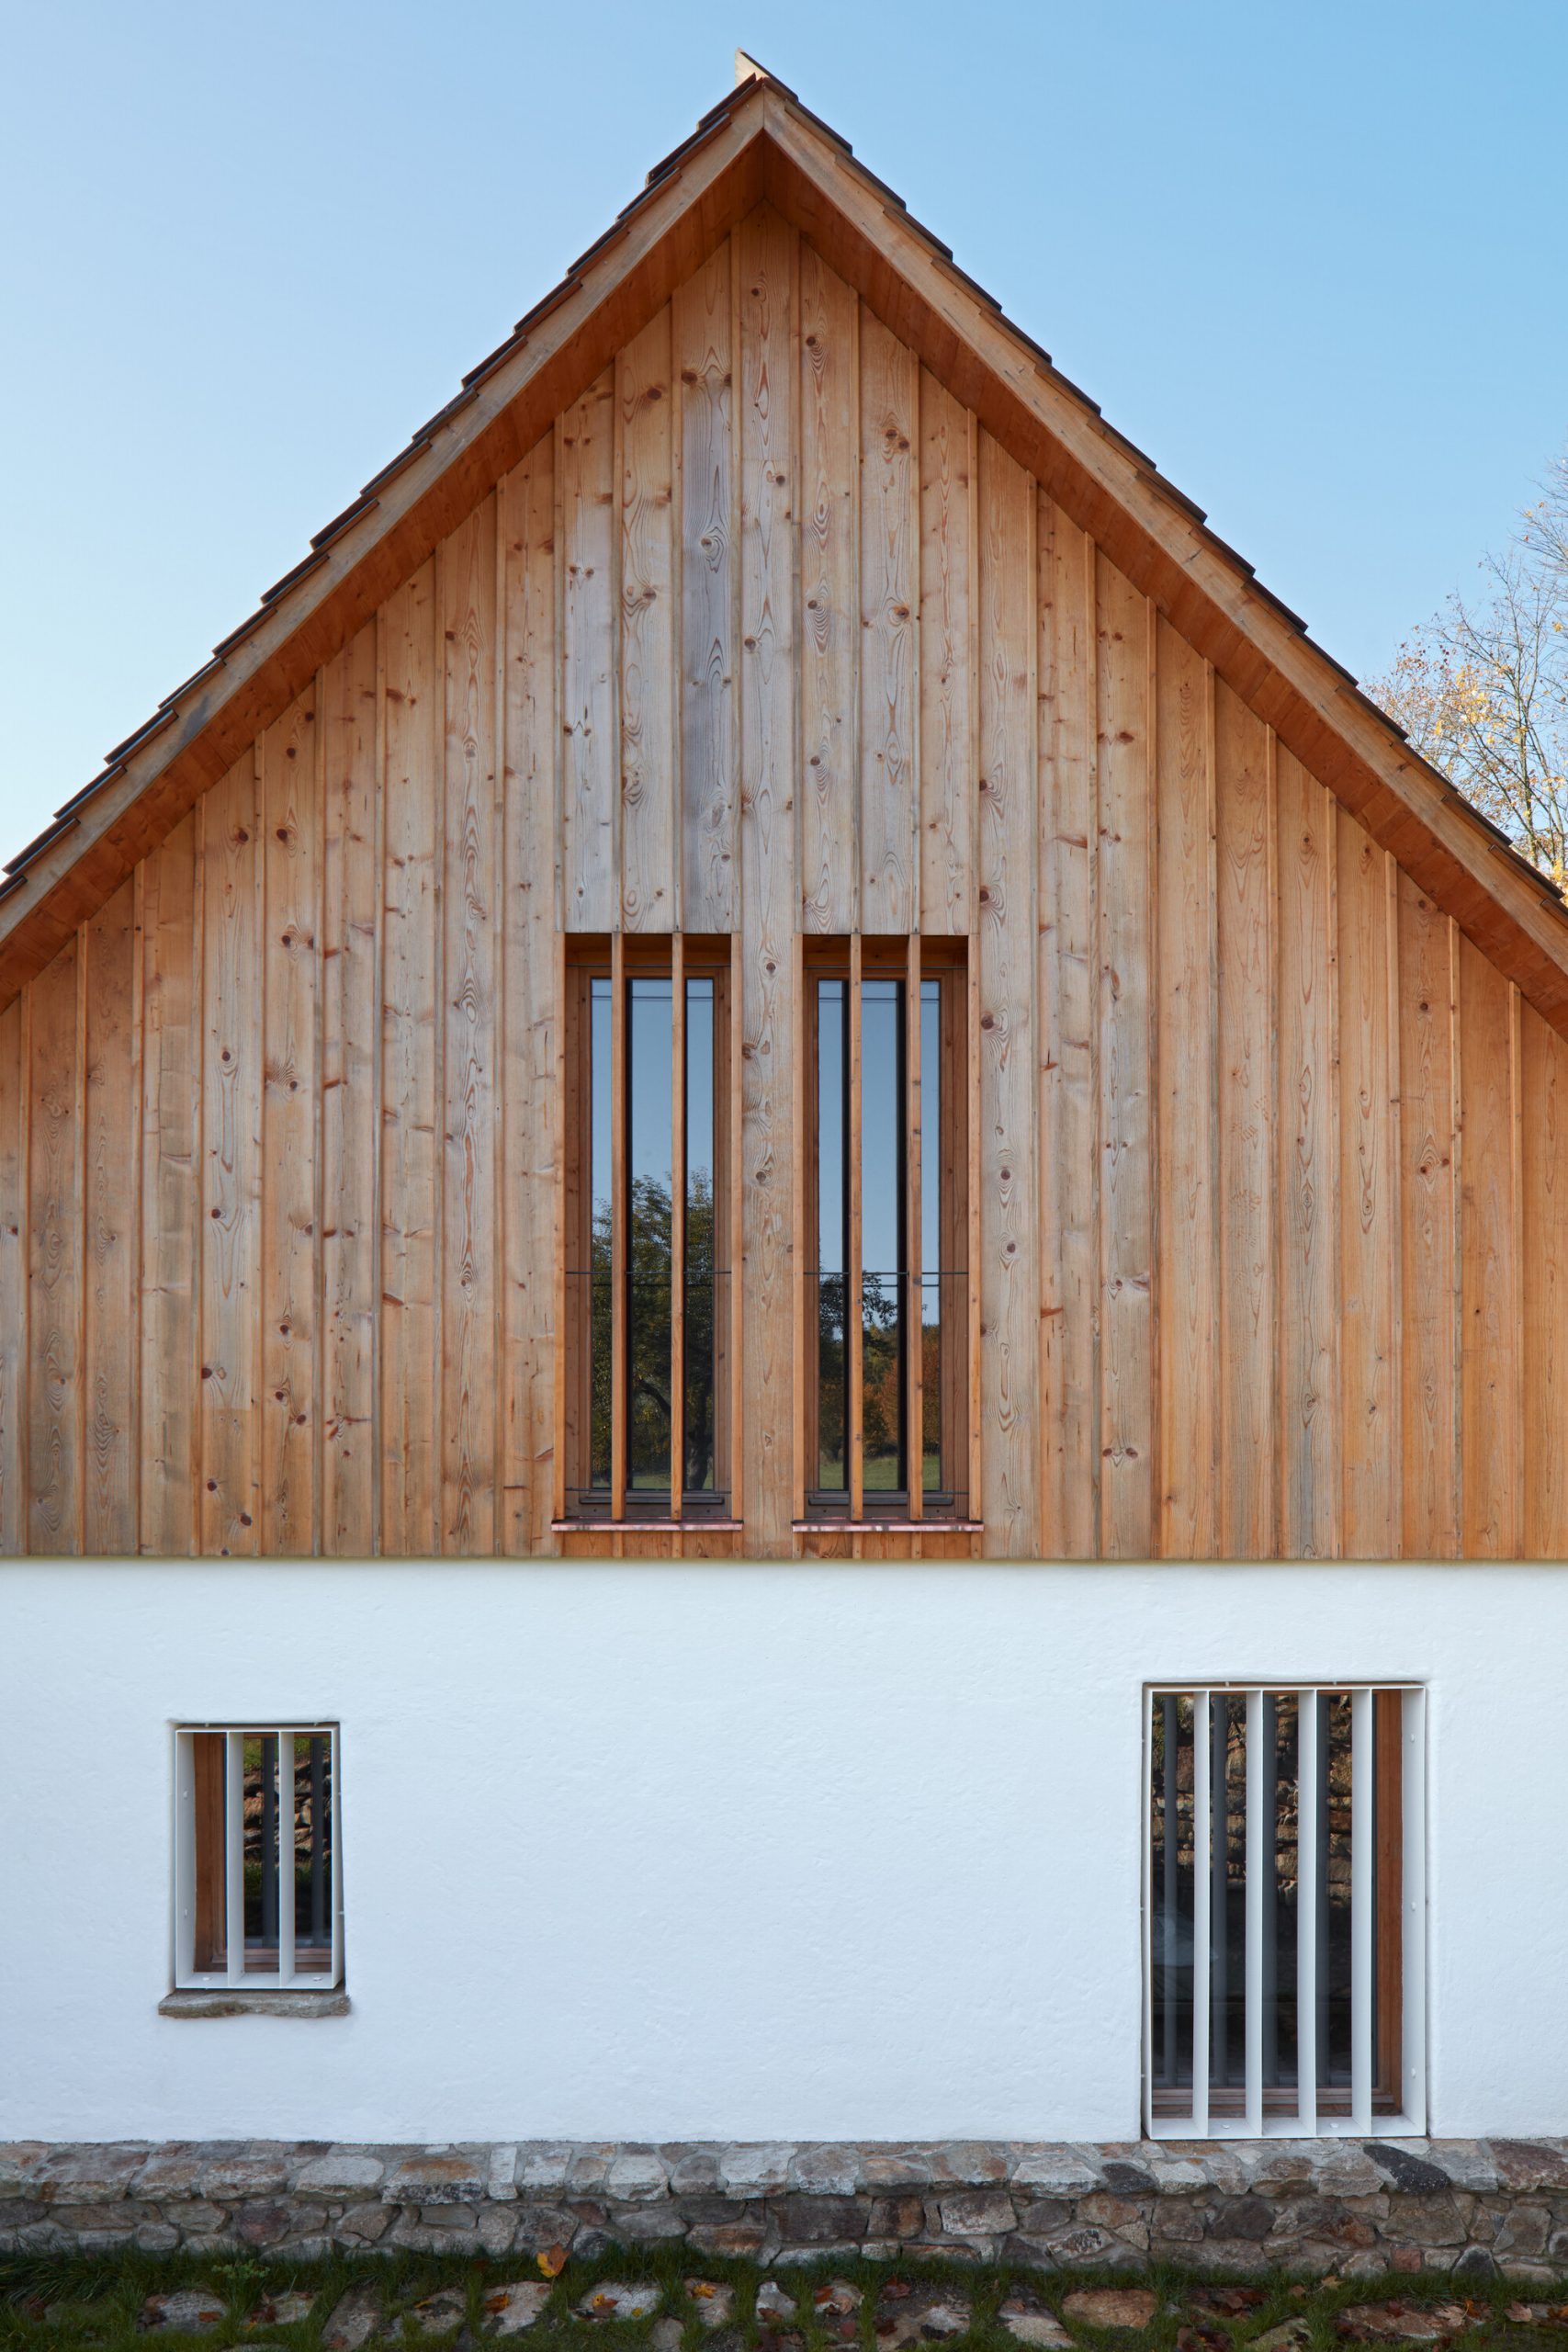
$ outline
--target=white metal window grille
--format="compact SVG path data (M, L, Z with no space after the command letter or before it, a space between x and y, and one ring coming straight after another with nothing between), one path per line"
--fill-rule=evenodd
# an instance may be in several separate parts
M1425 2130L1425 1693L1417 1686L1156 1686L1147 1692L1144 1917L1144 2098L1145 2127L1152 2137L1423 2133Z
M182 1726L175 1731L175 1980L176 1987L328 1988L343 1981L343 1937L337 1728L331 1724L270 1727Z

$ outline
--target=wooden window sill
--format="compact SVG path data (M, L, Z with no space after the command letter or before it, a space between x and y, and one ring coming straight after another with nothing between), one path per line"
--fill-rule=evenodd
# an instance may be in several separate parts
M623 1535L645 1532L694 1534L743 1532L743 1521L731 1519L708 1518L615 1520L604 1517L557 1519L550 1521L553 1534L589 1534Z
M930 1533L947 1534L984 1533L984 1521L940 1517L855 1520L826 1515L792 1521L792 1531L797 1533L829 1534L890 1533L906 1534Z
M350 2011L350 1998L343 1986L321 1989L245 1987L228 1988L215 1987L187 1988L169 1993L157 2004L159 2016L189 2019L207 2019L249 2015L280 2018L314 2018L346 2016Z

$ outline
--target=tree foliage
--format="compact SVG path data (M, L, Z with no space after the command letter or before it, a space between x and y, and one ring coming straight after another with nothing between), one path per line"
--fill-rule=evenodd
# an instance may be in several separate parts
M1568 896L1568 456L1553 467L1538 503L1521 514L1506 547L1483 560L1481 589L1469 599L1455 593L1438 614L1403 645L1390 673L1368 685L1372 697L1403 727L1415 747L1463 793L1564 896Z

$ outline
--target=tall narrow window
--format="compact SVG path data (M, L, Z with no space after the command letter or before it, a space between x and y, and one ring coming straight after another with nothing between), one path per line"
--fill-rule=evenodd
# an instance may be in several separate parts
M728 1511L732 1359L728 1171L732 1161L728 942L667 939L574 941L568 976L564 1506L569 1518L630 1524L684 1520L723 1521Z
M175 1735L175 1984L183 1989L226 1984L255 1988L330 1987L343 1979L343 1950L336 1728L316 1725L270 1728L181 1728Z
M855 941L809 944L805 963L805 1044L812 1133L807 1140L807 1264L803 1271L806 1376L803 1498L807 1517L869 1521L968 1516L968 1329L965 1035L967 1014L962 943Z
M1422 1836L1421 1691L1359 1688L1160 1690L1150 1694L1147 1879L1146 2075L1148 2128L1156 2135L1423 2129L1420 2039Z

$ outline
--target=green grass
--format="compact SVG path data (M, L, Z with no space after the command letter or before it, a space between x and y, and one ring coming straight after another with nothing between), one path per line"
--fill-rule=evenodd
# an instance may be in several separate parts
M1279 2274L1259 2272L1249 2283L1264 2290L1257 2306L1229 2319L1194 2301L1212 2281L1156 2266L1145 2272L1040 2271L949 2261L828 2262L764 2272L753 2264L697 2257L680 2244L608 2253L596 2260L568 2263L536 2325L511 2341L531 2352L581 2352L592 2339L606 2352L636 2352L648 2346L656 2321L589 2323L576 2316L574 2306L601 2279L656 2280L665 2292L660 2314L682 2321L682 2352L770 2352L781 2336L758 2328L753 2307L757 2288L770 2277L797 2297L798 2318L787 2329L804 2352L877 2352L876 2298L891 2279L957 2290L972 2301L972 2325L964 2337L948 2339L957 2352L1020 2352L996 2315L1006 2296L1021 2290L1059 2314L1066 2296L1087 2285L1150 2286L1160 2298L1156 2320L1136 2335L1072 2325L1084 2352L1236 2352L1287 2319L1304 2318L1309 2331L1307 2352L1346 2352L1336 2318L1349 2304L1397 2301L1408 2306L1462 2301L1470 2315L1461 2352L1528 2345L1544 2352L1568 2347L1568 2324L1515 2325L1506 2315L1515 2300L1556 2302L1554 2291L1518 2283L1403 2277L1304 2286ZM0 2256L0 2352L130 2352L130 2346L263 2344L319 2352L327 2321L341 2296L354 2286L374 2286L396 2342L399 2316L426 2295L455 2285L467 2296L468 2324L477 2334L486 2294L503 2282L539 2276L534 2257L359 2256L310 2266L246 2257L92 2256ZM224 2324L198 2336L142 2334L137 2325L146 2297L183 2287L210 2289L228 2307ZM736 2290L735 2323L712 2334L704 2329L682 2283L690 2275L729 2283ZM828 2278L847 2278L865 2295L850 2339L814 2312L810 2290ZM257 2302L294 2288L317 2296L310 2318L290 2327L245 2325ZM455 2344L458 2329L415 2340L434 2352Z

